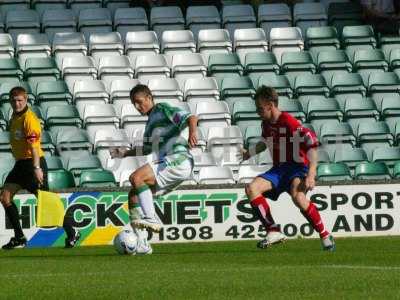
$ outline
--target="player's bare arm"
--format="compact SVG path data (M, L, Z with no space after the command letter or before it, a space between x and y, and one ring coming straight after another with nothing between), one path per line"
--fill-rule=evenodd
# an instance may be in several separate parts
M190 148L194 148L197 144L198 140L197 139L197 128L198 118L195 116L193 115L189 117L187 121L189 129L189 136L188 140L189 146Z
M39 152L37 148L31 144L32 162L33 164L35 177L38 183L41 185L43 184L43 180L44 176L43 171L40 166L40 157Z

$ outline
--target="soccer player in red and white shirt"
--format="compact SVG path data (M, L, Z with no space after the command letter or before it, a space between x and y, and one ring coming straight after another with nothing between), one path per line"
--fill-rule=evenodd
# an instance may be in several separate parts
M306 197L306 193L314 188L317 164L317 153L318 141L314 132L302 126L300 122L288 113L280 111L278 107L278 95L273 88L262 86L257 90L255 97L257 112L262 120L262 133L263 141L259 142L254 148L244 152L244 160L269 148L273 160L273 168L258 176L246 186L246 192L254 212L266 229L267 233L266 239L259 242L257 247L264 248L284 240L284 236L280 231L271 214L271 210L267 198L277 200L279 195L284 192L289 193L294 203L305 217L319 234L322 243L323 249L333 251L335 247L334 239L326 229L316 206Z

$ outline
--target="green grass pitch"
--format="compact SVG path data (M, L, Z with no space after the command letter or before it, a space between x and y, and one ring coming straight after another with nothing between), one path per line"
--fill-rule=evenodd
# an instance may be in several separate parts
M321 252L319 240L291 240L266 250L260 250L255 247L255 241L176 244L163 244L153 245L154 254L150 256L122 256L117 254L111 246L101 247L84 247L67 250L54 248L40 249L20 249L7 252L0 250L0 299L244 299L400 299L400 237L377 237L375 238L355 238L337 239L337 249L336 253Z

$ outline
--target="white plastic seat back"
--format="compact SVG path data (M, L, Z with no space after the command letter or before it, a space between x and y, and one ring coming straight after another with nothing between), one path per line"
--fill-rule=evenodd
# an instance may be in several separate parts
M186 53L184 54L175 54L172 59L172 75L174 78L186 80L192 78L201 78L206 77L207 73L207 68L205 64L204 60L201 54L197 53Z
M15 53L13 40L10 34L6 33L0 33L0 58L13 58Z
M194 78L186 80L184 89L185 99L188 103L191 99L197 99L200 101L203 99L210 99L219 100L220 96L218 86L215 78L211 77L205 77L200 79Z
M117 104L118 101L129 101L130 103L130 96L129 96L131 89L139 83L140 82L136 79L120 79L116 80L113 80L109 86L109 90L110 98L112 103Z
M76 32L77 21L75 15L73 11L69 9L48 9L43 11L42 18L42 29L48 36L50 41L52 41L55 33L62 32Z
M237 126L232 126L228 127L209 127L207 137L207 146L208 150L212 152L217 161L237 161L237 159L241 154L243 146L243 137L239 127Z
M200 184L209 184L211 185L216 184L214 185L223 184L234 184L235 182L232 171L229 167L215 166L209 166L201 169L199 173L198 182Z
M155 79L150 79L148 83L148 86L152 92L154 99L159 99L164 101L168 101L170 99L176 99L180 101L183 101L183 93L180 89L179 83L178 83L176 79L172 78L153 78Z
M98 100L103 101L107 104L109 101L109 96L106 90L105 86L103 82L99 80L77 80L74 85L73 94L75 103L82 101Z
M63 32L61 33L55 33L53 37L52 46L52 52L55 57L58 66L61 68L64 57L71 56L86 56L88 50L85 38L82 33L74 32Z
M103 80L107 87L109 87L112 81L120 79L132 79L134 76L134 71L131 65L129 58L126 56L104 56L100 58L98 70L98 75L99 79Z
M91 34L96 33L103 33L112 32L113 28L112 27L112 22L111 13L108 9L104 8L94 8L92 9L84 9L80 10L79 14L78 23L78 30L85 35L86 40L89 40Z
M184 30L185 21L181 9L177 6L167 6L165 7L153 7L151 10L150 19L151 27L157 34L160 39L164 31L169 30Z
M170 77L170 69L168 65L164 55L160 54L155 55L141 55L136 57L135 66L136 77L141 80L146 80L157 77L167 78Z
M218 53L228 53L232 52L232 43L229 32L225 29L208 29L204 30L199 31L197 48L198 52L204 54L207 60L209 54ZM206 63L208 62L206 59Z
M208 102L198 102L196 106L195 112L198 117L199 121L198 120L199 126L203 127L212 128L216 126L221 127L226 127L230 126L231 122L231 117L227 103L222 101L212 103Z
M114 29L121 34L122 39L125 40L128 32L140 31L144 31L148 30L148 21L146 13L143 7L131 7L129 8L120 8L116 9L114 17Z
M198 36L200 30L209 29L217 29L221 28L221 17L218 10L215 6L188 6L186 13L186 24L187 28L191 30L196 40Z
M86 56L68 56L63 58L62 62L62 66L61 71L62 69L63 78L66 82L70 90L73 90L74 88L75 81L80 80L95 80L97 77L97 69L95 66L94 60L90 57Z
M180 53L191 53L196 51L196 45L193 34L190 30L174 30L172 31L164 31L162 35L161 45L163 54L167 54L172 55Z
M127 55L131 58L132 62L134 62L136 57L140 55L156 54L160 53L160 47L158 37L154 31L142 31L138 32L128 32L126 36L125 47L125 51Z
M95 151L97 151L102 148L107 148L109 149L115 147L124 147L128 148L131 146L129 142L128 138L124 130L113 128L109 128L105 129L101 129L96 132L94 136L94 145Z
M270 46L272 51L275 55L277 59L278 63L281 63L281 57L284 52L298 52L304 50L304 42L302 36L301 29L297 27L289 27L285 28L275 28L271 29L270 36Z

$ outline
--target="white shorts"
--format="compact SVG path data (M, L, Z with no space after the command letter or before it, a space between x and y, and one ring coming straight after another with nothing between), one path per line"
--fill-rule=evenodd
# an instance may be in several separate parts
M190 179L192 174L194 163L193 165L193 160L181 154L175 154L167 156L161 161L157 161L149 162L149 164L152 169L155 176L156 182L156 192L159 196L159 194L164 194L176 188L180 184L186 180Z

